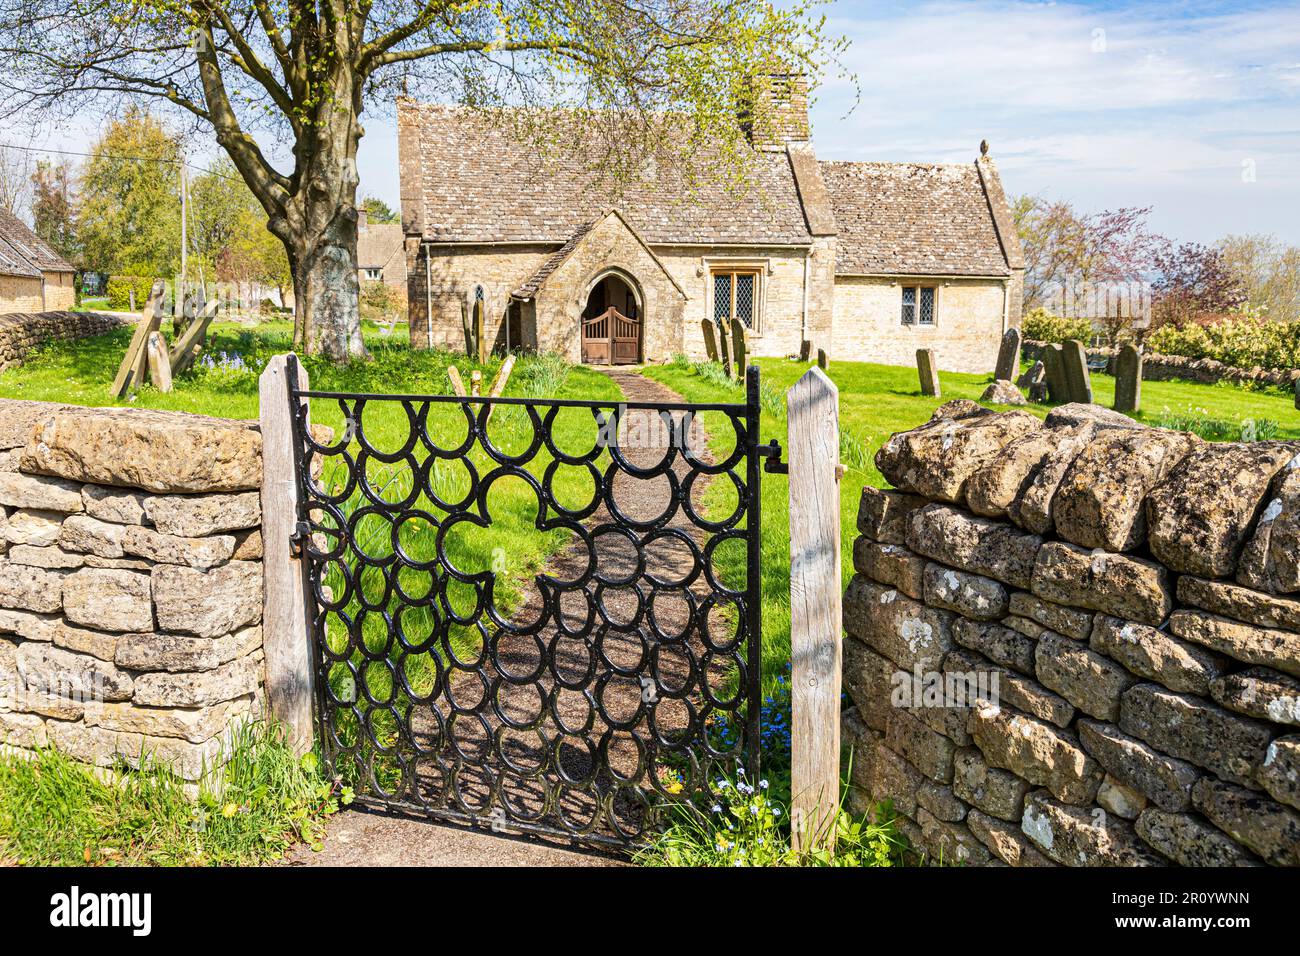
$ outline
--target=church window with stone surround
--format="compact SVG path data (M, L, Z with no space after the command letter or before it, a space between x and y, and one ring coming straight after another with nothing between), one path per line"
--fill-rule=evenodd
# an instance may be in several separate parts
M901 321L902 325L912 325L933 326L935 322L935 287L902 286Z
M713 318L720 324L729 324L732 319L740 319L747 329L758 332L758 293L759 273L752 269L715 269L712 274L713 286Z

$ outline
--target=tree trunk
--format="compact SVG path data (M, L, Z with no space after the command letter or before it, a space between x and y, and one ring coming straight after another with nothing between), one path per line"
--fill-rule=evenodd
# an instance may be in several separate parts
M299 248L291 258L295 299L295 346L304 347L308 354L320 354L336 362L368 357L361 334L356 256L355 213L351 218L337 213L312 245Z
M339 69L333 77L332 96L323 107L317 124L296 145L299 173L298 189L284 206L284 218L271 229L285 241L295 294L295 346L338 362L369 357L361 336L357 263L357 228L356 193L359 183L355 157L361 134L358 118L361 110L360 87L346 69Z

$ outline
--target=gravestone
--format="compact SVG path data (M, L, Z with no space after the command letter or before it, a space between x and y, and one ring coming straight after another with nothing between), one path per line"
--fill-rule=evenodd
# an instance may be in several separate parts
M719 355L720 359L727 374L731 375L731 366L730 343L727 328L727 324L724 322L719 325L717 330L719 339L718 343Z
M1049 343L1045 348L1041 356L1045 367L1045 379L1048 398L1054 402L1064 403L1071 401L1065 373L1065 368L1062 348L1059 344Z
M474 306L473 319L473 330L477 361L481 364L486 363L490 351L486 335L484 305L483 301L476 301Z
M1300 411L1300 374L1298 374L1294 380L1295 392L1295 399L1294 403L1296 408Z
M1015 384L1019 387L1024 389L1028 389L1045 381L1046 371L1043 361L1038 360L1015 380Z
M702 328L707 358L709 362L717 362L719 358L718 348L716 334L716 323L712 320L707 318L702 320Z
M828 354L824 348L817 348L817 366L823 371L827 371L829 366L829 358Z
M929 396L940 397L940 385L935 355L933 349L918 349L916 353L917 367L920 380L921 394Z
M1005 380L1010 381L1018 370L1021 344L1021 334L1019 329L1011 328L1003 335L997 359L995 374L995 380Z
M747 367L747 356L748 352L747 331L741 319L733 319L731 324L733 355L733 371L734 377L740 380L744 379Z
M1092 392L1086 351L1083 343L1078 340L1068 340L1062 347L1062 356L1064 365L1066 385L1068 390L1070 402L1086 404L1092 404Z
M1136 412L1140 410L1141 400L1141 385L1143 366L1142 354L1135 345L1130 343L1122 346L1115 360L1115 397L1113 406L1116 411L1125 412Z

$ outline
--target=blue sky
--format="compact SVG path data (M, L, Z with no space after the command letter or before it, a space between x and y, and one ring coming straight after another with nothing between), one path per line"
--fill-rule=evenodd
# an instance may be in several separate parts
M988 138L1008 191L1069 199L1085 210L1122 206L1154 206L1152 225L1172 238L1210 242L1228 233L1269 232L1300 246L1300 4L1278 2L1029 2L1025 0L945 0L911 3L834 0L824 5L832 30L852 42L845 61L858 83L830 76L817 93L811 116L818 155L827 159L967 162L975 157L980 139ZM378 195L396 208L398 198L396 134L390 116L367 115L360 159L363 193ZM38 130L33 146L80 149L97 129Z
M846 65L856 74L860 93L848 82L830 78L817 95L811 114L818 156L828 159L965 162L974 159L980 139L988 138L1009 192L1070 199L1086 210L1127 205L1155 206L1152 221L1158 230L1180 239L1210 242L1227 233L1271 232L1300 245L1300 6L1295 3L1220 3L1010 2L999 0L895 3L836 0L826 6L832 30L851 39ZM361 155L362 187L396 204L396 136L389 122L372 117Z

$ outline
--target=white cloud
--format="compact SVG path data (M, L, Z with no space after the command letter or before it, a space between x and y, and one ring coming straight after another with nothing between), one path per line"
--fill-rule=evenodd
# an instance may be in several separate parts
M981 137L990 139L1009 190L1067 197L1091 207L1156 203L1155 224L1179 236L1207 241L1229 231L1268 230L1300 242L1300 223L1290 211L1300 206L1300 125L1295 120L1300 90L1300 12L1283 5L1246 10L1147 4L1101 9L1094 6L975 0L886 7L840 2L830 26L852 40L849 63L861 85L862 98L852 113L853 88L833 77L822 89L813 113L818 149L822 157L969 161ZM1255 162L1256 183L1241 182L1244 160Z

